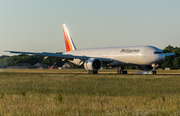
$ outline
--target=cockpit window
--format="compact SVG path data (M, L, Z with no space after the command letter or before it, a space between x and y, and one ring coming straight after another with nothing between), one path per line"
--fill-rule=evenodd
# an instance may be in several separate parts
M163 52L154 52L154 54L163 54Z

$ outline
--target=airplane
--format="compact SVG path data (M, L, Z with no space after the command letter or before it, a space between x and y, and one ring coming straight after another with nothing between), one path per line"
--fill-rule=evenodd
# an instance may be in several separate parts
M165 56L169 56L176 55L173 53L166 53L164 54L162 50L156 47L152 46L130 46L105 48L101 48L81 49L77 49L67 28L65 24L62 24L63 31L64 37L65 42L66 52L62 54L54 53L43 52L41 53L28 52L10 51L4 51L7 52L19 54L28 54L41 56L45 56L45 58L49 57L60 58L64 60L66 59L75 64L80 66L84 64L84 67L87 71L88 74L98 74L98 72L101 68L105 66L118 67L117 74L127 74L127 71L124 70L124 66L135 65L139 66L141 70L146 71L151 71L152 69L152 74L156 74L156 70L155 69L158 65L158 64L162 63L165 58Z

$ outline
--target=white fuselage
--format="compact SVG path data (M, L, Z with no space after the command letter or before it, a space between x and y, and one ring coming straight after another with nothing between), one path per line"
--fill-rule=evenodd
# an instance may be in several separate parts
M163 61L165 57L164 53L159 49L155 47L151 46L131 46L133 47L126 46L128 47L124 47L106 48L98 48L76 50L70 51L63 54L69 54L73 55L84 56L100 58L110 58L114 61L109 64L111 66L117 66L134 65L142 65L146 66L148 65L157 64ZM78 59L74 59L72 62L78 65L80 62L80 60Z

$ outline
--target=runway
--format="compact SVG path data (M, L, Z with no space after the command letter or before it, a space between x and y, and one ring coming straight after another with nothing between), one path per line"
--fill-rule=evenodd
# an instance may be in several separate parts
M20 73L35 74L75 74L82 75L80 74L87 75L88 75L86 70L82 69L64 69L60 70L56 69L50 69L52 70L48 69L0 69L0 73ZM139 70L127 70L128 72L128 74L117 74L117 70L113 69L104 69L106 70L101 70L97 73L99 74L90 74L93 75L153 75L151 74L137 74L137 72L141 71ZM180 70L157 70L157 74L155 75L180 75Z

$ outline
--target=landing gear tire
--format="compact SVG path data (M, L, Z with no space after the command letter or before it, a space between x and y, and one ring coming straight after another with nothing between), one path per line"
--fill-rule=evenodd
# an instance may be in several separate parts
M152 74L156 74L156 71L152 71Z
M127 74L127 71L122 71L122 74Z
M117 71L117 74L127 74L127 71L123 71L124 67L120 67Z
M98 71L93 71L93 74L98 74Z
M98 71L87 70L87 74L98 74Z
M118 68L117 73L118 74L122 74L122 70L119 70Z
M91 70L87 70L87 74L92 74L94 72Z

